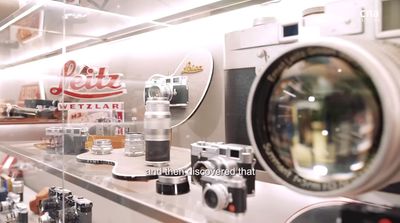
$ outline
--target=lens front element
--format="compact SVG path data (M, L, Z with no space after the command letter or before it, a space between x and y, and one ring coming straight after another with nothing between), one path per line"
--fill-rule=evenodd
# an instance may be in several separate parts
M291 51L279 58L266 70L255 91L252 103L252 128L259 151L271 170L282 179L294 186L310 191L326 191L338 189L351 182L366 171L377 151L382 127L382 116L381 107L377 91L367 73L353 60L344 54L329 48L319 47L307 47Z
M375 96L375 91L366 75L359 70L355 70L350 64L339 58L323 56L315 56L297 62L284 71L273 89L268 105L268 114L266 118L266 125L270 134L271 141L276 152L285 165L293 169L301 176L306 179L321 182L336 180L347 180L352 178L365 167L372 152L374 141L378 133L380 123L379 104Z

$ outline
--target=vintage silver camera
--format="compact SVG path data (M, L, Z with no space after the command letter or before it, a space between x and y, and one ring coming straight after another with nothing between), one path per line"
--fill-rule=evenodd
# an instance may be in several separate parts
M163 97L167 98L170 102L170 107L183 107L187 106L189 99L189 90L187 84L187 76L173 76L155 75L145 82L145 103L149 97Z
M201 177L201 184L203 188L203 202L209 207L216 210L224 210L235 213L244 213L247 208L247 197L246 180L242 176L236 175L230 177L228 176L220 176L214 175L212 176L205 176Z
M277 181L299 192L317 196L352 196L379 189L399 181L400 177L400 149L400 119L400 61L400 21L397 16L400 5L398 0L340 0L305 9L299 9L299 16L283 22L279 17L259 20L254 28L226 34L226 69L233 69L252 64L257 75L250 90L247 107L247 123L249 139L256 150L257 162L272 174ZM399 184L391 186L399 193ZM389 203L399 203L399 199L395 199Z
M49 140L49 149L55 149L56 153L71 155L71 154L76 155L81 153L86 152L85 146L88 136L88 128L84 127L50 127L45 130L47 139Z
M255 161L253 152L253 148L251 146L236 144L225 144L221 142L212 142L198 141L198 142L191 144L191 164L193 172L193 177L192 178L195 183L199 183L201 176L201 172L197 171L200 169L235 169L238 174L243 176L246 180L248 194L253 194L255 191L255 168L254 170Z

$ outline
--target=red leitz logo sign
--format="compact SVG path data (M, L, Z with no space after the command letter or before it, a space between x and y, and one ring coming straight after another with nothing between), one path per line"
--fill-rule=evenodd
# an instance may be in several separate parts
M75 61L71 60L64 64L63 72L62 77L64 77L64 83L62 78L60 79L58 87L54 87L50 89L50 93L54 95L60 95L62 92L63 94L74 98L85 99L95 99L112 97L124 94L128 93L127 92L125 84L121 82L121 78L124 74L116 73L108 74L106 67L101 67L96 70L96 69L85 66L80 69L78 69Z

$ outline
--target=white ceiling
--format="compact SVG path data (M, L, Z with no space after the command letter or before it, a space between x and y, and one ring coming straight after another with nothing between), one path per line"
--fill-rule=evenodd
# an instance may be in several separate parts
M125 0L79 0L80 5L86 7L115 13L125 15L139 17L145 17L149 19L155 19L166 16L170 15L204 5L215 2L220 0L135 0L131 1ZM0 21L7 17L13 12L19 8L19 1L22 5L37 0L0 0ZM65 0L55 0L63 2Z

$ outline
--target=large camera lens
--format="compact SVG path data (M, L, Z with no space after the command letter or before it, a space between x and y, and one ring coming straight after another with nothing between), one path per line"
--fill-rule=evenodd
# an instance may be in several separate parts
M272 146L284 165L292 169L303 178L319 182L325 182L333 180L348 180L353 178L366 167L370 159L375 153L374 149L378 139L381 121L380 120L379 102L374 87L366 74L342 59L330 56L314 56L299 61L288 67L282 73L272 90L266 110L267 114L264 121L267 127Z
M344 40L337 40L337 43L329 41L316 44L309 43L296 47L277 58L253 84L249 97L247 120L249 135L261 165L272 173L280 181L299 191L315 195L330 196L356 194L380 187L394 179L398 162L393 156L399 142L396 137L390 136L392 130L398 127L392 124L396 108L386 97L382 97L383 93L397 96L399 92L395 85L389 81L395 73L399 72L391 59L394 58L379 48L386 48L372 43L361 48ZM375 59L365 49L371 47L381 58ZM325 44L333 47L324 47ZM392 160L392 163L383 160ZM388 46L386 49L394 50Z

